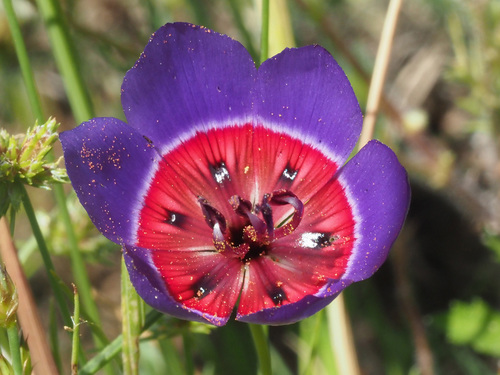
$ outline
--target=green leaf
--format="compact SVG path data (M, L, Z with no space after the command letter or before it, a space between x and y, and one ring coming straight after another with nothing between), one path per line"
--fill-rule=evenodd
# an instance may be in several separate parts
M446 333L450 342L459 345L469 345L476 351L482 354L496 356L500 356L500 312L492 309L487 303L480 299L476 299L470 302L457 301L453 303L448 314Z

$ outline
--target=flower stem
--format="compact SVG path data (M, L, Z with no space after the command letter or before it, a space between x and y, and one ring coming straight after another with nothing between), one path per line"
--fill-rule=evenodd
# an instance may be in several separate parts
M45 241L37 221L34 210L24 185L19 184L18 188L22 190L22 201L35 238L37 242L44 265L48 275L49 282L52 288L62 316L64 324L67 326L72 326L71 315L62 290L57 279L55 278L56 273Z
M268 59L269 49L269 0L262 0L261 26L261 42L260 59L260 63L261 63Z
M78 365L79 353L80 341L79 337L80 331L80 305L78 291L75 285L73 285L74 295L74 307L73 322L72 331L73 335L72 340L71 368L72 375L78 375Z
M192 352L192 340L191 333L188 329L182 333L183 339L183 345L185 361L185 371L186 375L192 375L194 374L194 370Z
M122 328L123 346L122 351L123 371L125 375L138 375L139 371L138 365L140 352L139 351L139 336L141 332L141 328L144 322L144 307L141 300L130 281L124 260L122 257L121 278L121 294Z
M11 363L14 371L14 375L22 375L23 373L22 368L22 364L20 352L20 343L18 330L17 323L7 328L7 331L9 343L11 359Z
M269 344L265 328L265 326L261 325L253 324L249 324L250 329L258 357L261 375L272 375L271 361L270 354Z
M82 122L93 117L93 111L91 101L85 86L84 81L79 72L79 66L64 15L61 9L59 1L55 0L37 0L37 4L45 23L48 32L57 66L62 76L69 102L77 122Z
M101 326L98 310L92 296L90 284L81 253L78 246L78 242L70 217L66 202L66 197L62 185L54 185L53 190L61 218L65 226L69 244L72 269L83 305L84 313L95 326ZM39 123L44 122L44 116L41 104L26 48L17 19L12 6L12 0L3 0L13 40L23 77L32 110ZM94 333L94 340L102 346L107 344L107 340ZM49 161L54 161L54 157L51 153L46 156ZM13 228L14 220L10 219L10 223Z
M124 336L120 335L104 348L94 357L85 364L80 370L79 375L89 375L94 374L98 371L116 356L121 351L123 344L123 337ZM155 310L151 310L146 316L144 325L141 331L144 331L153 325L157 321L164 316L161 312Z
M327 309L328 323L330 334L330 338L338 369L338 374L348 374L357 375L361 374L351 327L349 316L346 310L343 294L340 294Z

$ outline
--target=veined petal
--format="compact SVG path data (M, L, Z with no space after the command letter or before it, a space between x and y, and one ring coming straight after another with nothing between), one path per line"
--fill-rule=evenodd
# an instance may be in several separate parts
M267 60L259 67L257 75L257 86L255 92L255 113L262 122L273 124L273 130L282 131L322 150L338 165L343 165L350 154L360 134L362 122L362 115L356 97L344 72L330 54L321 46L308 46L295 49L286 49L279 54Z
M60 138L62 143L67 171L80 201L88 213L95 226L110 240L120 244L130 243L135 236L133 218L142 205L142 193L149 179L153 166L159 161L159 155L150 143L140 134L118 119L110 118L97 118L82 124L73 130L62 132Z
M192 299L191 303L196 305L197 299L193 294L199 291L201 284L194 289L196 280L192 281L193 275L185 272L183 268L179 274L179 266L187 258L178 253L174 254L175 263L170 264L164 257L167 253L158 254L151 250L132 246L123 246L123 253L131 281L139 295L151 306L160 311L179 318L218 325L225 325L236 301L229 290L222 290L221 296L210 292L205 302L213 301L218 298L213 307L213 313L206 312L209 309L202 309L198 306L191 308L187 306L185 302L173 297L173 293L190 294L186 299ZM173 290L169 292L163 279L162 266L162 261L176 268L175 275L178 279ZM220 301L225 297L229 299L226 301ZM233 302L232 306L224 304Z
M181 138L192 136L196 130L205 130L211 127L214 123L226 125L246 119L252 112L251 91L254 85L255 65L247 50L238 42L228 37L202 27L184 23L166 24L154 33L144 51L132 69L126 74L122 87L122 104L129 124L139 130L158 146L167 146Z
M349 286L352 282L347 280L332 280L323 287L321 291L325 291L325 296L321 295L307 295L297 302L288 304L282 306L269 308L247 315L237 315L236 319L243 322L258 324L276 325L291 324L308 317L314 314L325 307L335 299L340 293L344 289Z
M338 179L345 188L349 201L353 208L356 226L355 231L356 240L343 279L357 281L363 280L371 276L384 262L392 245L400 232L406 216L410 200L410 187L407 174L392 150L380 142L373 140L360 150L339 172Z

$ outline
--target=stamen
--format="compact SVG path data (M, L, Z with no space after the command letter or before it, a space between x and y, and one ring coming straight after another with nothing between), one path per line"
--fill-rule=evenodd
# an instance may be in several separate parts
M269 204L269 200L271 196L270 194L265 194L263 197L262 203L260 207L264 220L266 224L268 233L270 238L273 239L274 237L274 221L272 215L272 210Z
M291 234L298 226L302 220L304 208L303 204L297 196L291 192L287 190L279 190L272 193L269 202L271 204L279 205L283 205L290 204L295 210L289 222L280 227L275 229L274 233L274 237L277 238Z
M227 230L227 223L223 215L215 208L211 206L205 198L199 196L198 200L207 223L213 229L213 243L216 250L220 253L225 253L237 257L243 257L248 252L250 247L247 243L243 243L238 246L234 246L230 240L230 235Z
M231 197L230 203L235 211L240 215L248 217L251 224L255 230L257 242L264 243L269 243L269 235L268 235L266 223L255 214L251 210L253 205L247 200L245 200L236 195Z
M206 222L213 231L213 241L215 249L220 253L224 253L231 257L238 257L244 262L248 262L257 257L269 253L271 243L274 239L289 235L298 227L303 215L303 204L296 195L285 189L264 195L261 204L253 206L251 202L235 195L230 198L229 202L236 213L248 219L247 224L239 228L228 228L227 222L222 213L210 205L206 199L202 197L198 198ZM274 228L274 219L271 205L289 205L294 208L294 212L284 225L278 228ZM280 303L286 299L286 295L278 291L273 299Z
M223 215L218 210L211 206L205 198L199 196L198 201L201 206L203 214L205 218L207 224L213 229L216 224L218 223L222 232L226 233L227 224L225 219Z

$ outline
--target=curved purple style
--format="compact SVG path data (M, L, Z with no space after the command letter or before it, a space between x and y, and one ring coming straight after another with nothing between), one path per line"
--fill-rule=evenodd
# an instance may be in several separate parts
M225 324L235 308L237 320L263 324L287 324L308 317L327 305L347 286L371 276L383 263L404 222L410 199L410 190L406 172L390 149L377 141L371 141L346 164L361 131L362 117L357 100L343 71L327 51L319 46L288 49L264 62L258 70L244 46L228 37L195 25L176 23L165 25L154 34L134 67L126 74L122 87L122 101L127 123L111 118L96 118L60 135L69 176L80 200L97 228L109 239L121 245L131 280L140 296L154 308L180 318L220 325Z

